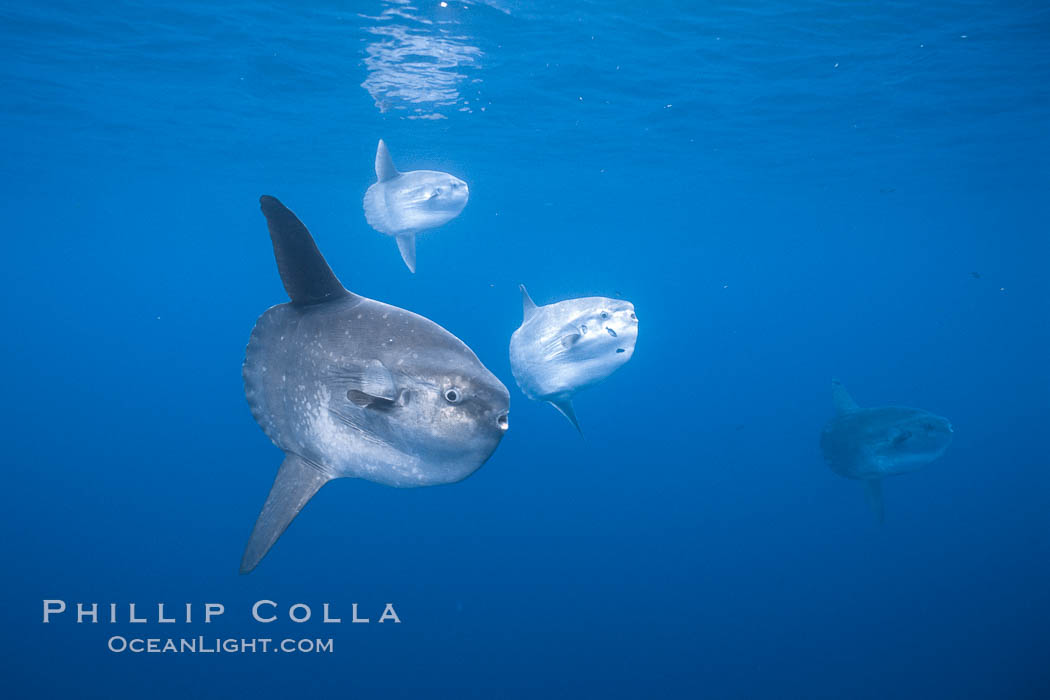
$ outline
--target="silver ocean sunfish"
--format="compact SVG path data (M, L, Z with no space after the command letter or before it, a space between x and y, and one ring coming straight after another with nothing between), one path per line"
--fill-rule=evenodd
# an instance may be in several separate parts
M851 397L838 380L833 382L833 396L836 414L823 428L820 445L825 459L834 472L847 478L865 481L870 503L880 522L884 520L882 480L886 477L915 471L937 459L946 451L953 437L953 427L947 419L919 409L900 407L861 408Z
M402 257L409 270L414 273L416 268L415 238L418 233L441 226L459 215L468 201L469 189L465 182L447 173L437 171L421 170L403 173L397 172L385 142L379 140L375 162L376 182L367 189L363 203L366 219L373 228L384 234L395 237Z
M284 452L284 460L247 545L241 565L241 573L252 571L311 497L329 480L350 476L401 488L453 483L470 476L492 455L508 427L509 392L464 343L435 323L414 313L351 293L336 279L303 223L274 197L262 196L260 205L266 218L281 279L291 301L268 309L257 321L248 344L243 369L245 393L253 415L267 436Z
M522 392L530 399L549 402L580 430L571 399L575 393L603 381L632 357L637 339L638 321L633 305L626 301L601 297L588 297L567 300L537 307L522 284L523 323L512 335L510 343L510 358L513 375Z

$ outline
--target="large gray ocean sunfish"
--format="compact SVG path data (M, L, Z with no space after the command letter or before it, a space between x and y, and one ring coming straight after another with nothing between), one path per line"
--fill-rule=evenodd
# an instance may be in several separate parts
M379 232L394 237L406 266L414 273L416 268L416 235L423 231L441 226L459 215L468 201L469 189L465 182L447 173L437 171L423 170L401 173L395 168L386 144L379 140L375 161L376 182L368 188L364 197L364 213L369 224Z
M937 459L946 451L953 437L953 427L947 419L920 409L897 407L861 408L838 381L834 381L832 389L836 415L824 426L820 443L823 454L832 471L847 478L864 481L870 503L880 522L884 520L882 480L887 477L915 471Z
M341 285L318 250L307 228L274 197L262 196L260 205L266 218L281 279L291 301L269 308L257 321L250 338L243 367L245 393L255 419L272 442L284 452L284 460L247 545L241 565L241 573L252 571L312 496L329 480L350 476L400 488L453 483L470 476L492 455L508 427L509 392L464 343L434 322L411 312L354 294Z
M537 307L522 284L523 324L513 333L510 343L510 358L513 375L522 392L530 399L549 402L580 431L571 398L579 391L603 381L632 357L637 339L638 321L633 305L626 301L601 297L589 297L572 299Z

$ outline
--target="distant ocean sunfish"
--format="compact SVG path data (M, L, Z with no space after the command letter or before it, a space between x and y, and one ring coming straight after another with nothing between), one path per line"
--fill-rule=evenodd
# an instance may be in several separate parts
M836 414L824 427L821 437L821 448L825 459L833 471L844 477L865 481L870 503L880 522L884 521L884 509L882 492L882 478L915 471L937 459L946 451L953 437L953 428L947 419L919 409L895 407L861 408L850 396L840 382L833 381L833 396Z
M464 343L432 321L405 310L353 294L336 279L302 222L275 198L263 196L260 203L269 228L280 276L292 302L271 307L257 321L248 345L243 370L245 393L254 417L268 437L284 452L284 460L248 543L241 565L241 573L252 571L311 497L326 483L334 478L355 477L399 488L458 482L479 469L495 450L508 427L509 392Z
M437 171L421 170L401 173L396 170L385 143L379 140L375 162L377 182L369 187L365 194L363 206L367 222L380 233L395 237L402 257L409 270L414 273L416 268L415 236L420 232L441 226L459 215L468 201L469 189L465 182L447 173Z
M510 343L510 358L513 375L522 392L531 399L549 402L580 430L572 402L574 393L604 380L632 357L637 339L638 321L633 305L626 301L601 297L591 297L572 299L544 306L536 306L522 285L523 323L512 335Z

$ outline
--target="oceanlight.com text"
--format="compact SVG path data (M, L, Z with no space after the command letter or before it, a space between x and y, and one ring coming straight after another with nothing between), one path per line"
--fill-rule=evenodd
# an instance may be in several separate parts
M127 638L117 635L109 638L107 645L109 651L115 653L225 653L229 654L246 653L334 653L333 638L302 639L242 638L211 638L202 636L189 638Z

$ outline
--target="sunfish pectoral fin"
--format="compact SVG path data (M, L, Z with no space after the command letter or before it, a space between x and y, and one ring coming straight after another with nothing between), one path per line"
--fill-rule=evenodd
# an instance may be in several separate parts
M305 505L331 477L316 466L295 454L287 454L255 525L242 558L240 573L245 574L253 570Z
M581 338L581 334L577 332L573 332L561 337L560 341L562 346L567 349L573 347Z
M581 436L583 435L582 430L576 417L573 405L570 398L566 398L558 400L549 400L549 403L571 422L573 426L577 429Z
M380 360L374 359L367 363L362 374L360 390L374 397L392 401L397 398L397 391L392 374Z
M350 389L347 393L348 399L357 406L364 408L371 408L379 410L388 410L396 405L397 399L391 399L374 395L369 393L354 389Z
M415 234L402 234L395 237L401 255L410 272L415 273L416 269L416 252L415 245L416 239Z
M537 306L531 298L527 291L525 286L522 283L519 287L522 294L523 314L523 322L528 321L532 315L536 312Z
M832 383L832 396L834 405L837 413L841 414L848 413L859 410L859 406L853 399L839 380L833 378Z
M882 484L882 479L871 479L865 481L866 492L869 505L880 524L884 523L884 506Z
M384 141L380 139L377 149L375 161L375 169L378 182L383 182L401 175L394 166L390 153Z

